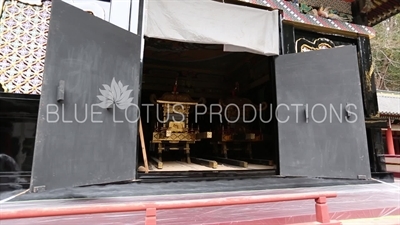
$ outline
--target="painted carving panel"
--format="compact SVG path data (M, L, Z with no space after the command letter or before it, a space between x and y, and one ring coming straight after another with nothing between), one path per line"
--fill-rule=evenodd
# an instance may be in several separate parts
M343 0L298 0L298 3L303 4L305 4L316 7L322 7L320 6L326 7L330 7L330 8L338 11L343 13L352 14L351 9L351 2L347 2Z
M305 38L298 38L300 39L296 40L296 51L297 53L301 52L305 52L318 50L334 48L336 46L335 45L331 40L324 38L320 38L316 39L313 41L308 40Z

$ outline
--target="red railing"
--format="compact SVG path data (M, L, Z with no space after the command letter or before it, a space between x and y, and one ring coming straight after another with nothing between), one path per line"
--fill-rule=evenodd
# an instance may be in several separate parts
M68 207L27 209L13 210L7 210L2 207L0 215L0 220L13 219L40 217L63 216L102 213L114 213L138 211L146 211L145 225L156 225L156 210L207 207L264 203L315 199L316 221L309 224L340 225L340 222L330 220L327 203L327 198L333 198L337 196L337 194L332 192L322 192L320 193L289 194L281 195L272 195L250 196L237 197L217 198L194 200L178 200L170 201L148 202L119 203L103 205L89 205Z

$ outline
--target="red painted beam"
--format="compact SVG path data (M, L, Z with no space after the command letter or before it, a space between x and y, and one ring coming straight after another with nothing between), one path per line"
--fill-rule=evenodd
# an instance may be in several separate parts
M111 204L77 206L73 207L58 207L40 208L22 209L18 210L12 209L9 210L2 207L0 215L0 220L40 217L64 216L84 214L107 213L127 212L138 211L146 211L146 216L151 222L155 216L155 212L151 211L153 209L176 209L200 207L224 206L233 205L250 204L274 202L291 201L313 199L318 200L316 204L325 204L325 198L333 198L337 196L337 194L333 192L318 192L316 193L304 193L296 194L274 195L251 196L241 197L218 198L195 200L185 200L150 202L115 203ZM321 220L325 221L326 212L321 218ZM319 210L326 210L324 209L317 209L317 215Z

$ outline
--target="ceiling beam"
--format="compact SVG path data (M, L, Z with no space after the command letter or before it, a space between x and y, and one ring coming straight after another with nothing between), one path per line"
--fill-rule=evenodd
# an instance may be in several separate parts
M224 76L228 73L225 71L220 71L204 69L188 67L174 66L168 66L153 64L148 63L144 63L144 69L153 68L165 70L180 71L189 71L193 72L209 74L220 75Z

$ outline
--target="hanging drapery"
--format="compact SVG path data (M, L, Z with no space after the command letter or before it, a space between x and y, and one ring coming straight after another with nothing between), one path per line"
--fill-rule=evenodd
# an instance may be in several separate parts
M223 44L225 51L242 51L251 52L264 55L279 55L279 16L278 11L270 11L207 0L187 1L165 0L148 0L146 4L145 32L145 36L149 37L183 42L187 42L205 44Z

